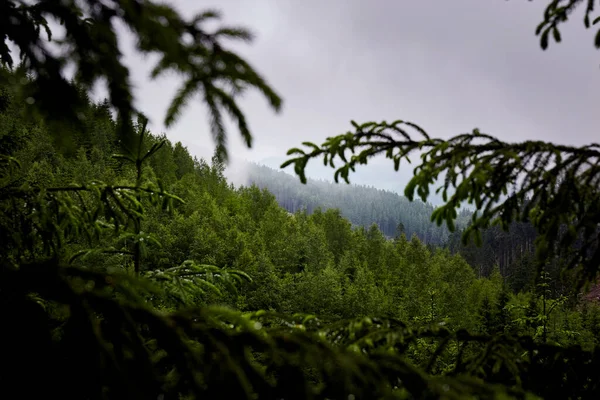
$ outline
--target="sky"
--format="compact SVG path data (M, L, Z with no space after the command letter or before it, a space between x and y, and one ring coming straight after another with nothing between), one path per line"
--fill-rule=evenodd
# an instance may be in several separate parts
M431 136L445 138L477 128L506 141L536 139L578 145L596 142L600 117L600 52L593 47L594 31L585 29L580 11L561 29L563 42L542 52L534 31L542 16L545 2L520 0L455 0L451 1L363 0L182 0L169 2L187 17L208 8L222 11L224 24L246 26L257 36L251 45L232 45L259 71L284 99L283 111L276 115L259 94L250 94L240 101L254 135L253 149L247 150L233 126L229 129L229 147L233 158L251 160L277 168L285 158L286 151L306 140L321 143L325 138L351 130L350 121L410 120L424 127ZM178 123L168 129L162 125L165 110L178 85L176 76L152 82L148 81L149 60L126 51L128 65L132 68L138 104L151 119L151 129L156 133L165 133L172 142L181 141L194 154L205 157L213 148L206 111L199 97L184 111ZM353 182L401 192L412 173L412 166L395 173L390 160L377 159L350 178ZM309 166L309 176L332 179L334 173L315 162ZM243 168L233 162L230 169L232 174L243 174Z

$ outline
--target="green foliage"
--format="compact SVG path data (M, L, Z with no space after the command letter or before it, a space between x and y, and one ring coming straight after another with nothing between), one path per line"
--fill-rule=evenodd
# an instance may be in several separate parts
M3 389L25 398L51 397L71 399L156 398L498 398L517 397L598 398L600 391L597 380L600 311L595 306L561 297L544 277L535 293L509 294L499 271L480 278L460 256L427 246L416 237L387 240L378 227L356 228L336 210L288 213L278 206L273 195L256 187L233 189L224 178L225 138L221 110L231 115L249 146L251 136L244 117L233 99L246 87L257 87L277 109L281 100L241 58L221 47L221 38L251 39L244 29L221 28L210 34L199 27L217 14L207 11L186 21L170 7L149 1L101 2L12 1L0 3L1 62L12 68L14 61L7 42L16 45L24 59L18 69L1 69L0 91L0 302L8 329L1 343ZM577 149L530 141L507 150L505 144L477 132L444 142L425 137L416 143L398 125L368 124L327 144L293 160L301 177L309 159L323 153L332 166L335 156L346 160L341 176L387 146L388 156L396 161L417 150L427 150L411 185L422 198L446 167L446 190L456 190L433 219L453 221L459 203L470 198L485 209L466 231L484 228L498 215L505 226L528 215L537 229L559 227L555 231L542 231L538 246L547 243L563 249L572 243L562 225L575 221L584 230L574 251L589 268L597 250L587 245L586 218L595 218L595 191L577 183L584 178L595 184L597 147ZM200 91L209 109L217 150L210 164L190 157L186 149L147 132L145 120L134 107L126 68L121 62L113 20L126 24L138 39L138 51L160 53L155 75L171 70L184 74L184 85L168 109L166 121L171 124L191 94ZM40 36L52 18L63 22L66 34L54 53ZM109 78L109 101L92 105L86 93L101 78ZM539 170L550 160L558 168L549 188L535 181L548 177ZM577 194L575 207L567 212L560 208L561 196ZM494 190L512 185L514 192L495 208L491 206L501 198ZM75 71L75 82L62 77L69 60ZM390 142L388 129L399 133L405 140ZM51 138L71 140L72 150L54 142ZM42 114L32 119L27 113L33 103ZM344 149L364 149L348 161ZM479 164L496 163L500 176ZM55 92L66 95L63 102L54 101ZM54 117L64 117L62 126L51 123ZM531 184L541 192L528 197ZM547 265L560 270L562 259ZM117 109L117 122L111 117L110 107Z
M549 37L551 33L556 43L561 43L562 37L559 28L560 24L567 22L570 16L580 5L585 4L584 25L587 29L600 22L600 16L593 17L596 6L595 0L551 0L544 12L544 19L536 28L535 33L540 36L540 45L543 50L546 50L549 44ZM600 28L594 37L594 46L600 49Z
M512 222L529 222L537 229L536 247L540 263L545 263L548 258L560 255L566 260L566 269L575 270L580 276L580 285L596 277L600 249L597 245L599 214L596 204L600 204L597 189L600 178L600 148L595 144L579 148L538 141L528 141L520 143L506 143L474 129L473 133L458 135L448 140L432 139L418 126L410 122L397 121L391 124L384 122L359 125L353 122L357 131L329 138L320 147L313 144L307 145L311 150L292 149L287 154L298 155L283 163L282 168L292 164L301 180L305 181L304 169L310 159L321 157L334 168L334 159L340 158L344 164L335 171L336 182L341 177L348 181L349 173L359 164L366 164L370 157L381 154L392 160L397 170L402 159L409 160L410 153L421 152L421 163L414 168L414 175L404 191L410 200L417 194L425 201L433 184L444 176L443 184L437 188L446 202L432 213L431 219L439 224L446 222L450 230L455 229L454 221L463 202L474 204L477 209L463 235L463 243L467 243L472 234L480 245L482 230L496 224L507 230ZM422 140L413 140L407 131L407 127L414 129L422 136Z
M198 93L208 108L211 124L211 131L216 141L218 157L227 160L226 139L223 111L232 117L247 145L251 147L252 139L246 119L236 102L236 97L250 87L259 90L275 110L280 110L282 100L257 72L241 57L226 48L223 42L229 40L251 42L252 34L244 28L221 26L210 32L204 27L221 16L217 11L205 11L186 19L172 7L150 1L131 0L116 2L89 0L83 2L42 0L34 3L18 0L9 0L0 5L2 43L0 47L0 62L11 69L16 64L8 43L18 48L22 62L19 68L34 78L30 80L12 76L12 80L30 104L50 118L65 117L69 123L81 120L87 92L99 81L107 81L110 105L116 109L120 126L120 138L126 151L131 152L135 147L131 122L139 111L134 107L128 68L123 64L115 23L121 23L137 37L136 50L143 54L159 54L159 59L152 71L152 79L174 71L185 79L168 108L164 121L167 126L174 123L191 96ZM57 22L64 26L64 36L55 40L49 22ZM73 68L76 83L66 80L64 72L69 67ZM56 102L55 93L61 93L61 102ZM9 76L4 70L1 77L8 80Z
M440 250L432 251L414 236L410 242L402 236L393 241L386 239L377 227L355 228L335 210L290 214L278 206L273 195L254 186L235 189L227 185L217 159L211 167L203 161L179 160L183 164L194 165L194 170L163 185L155 177L165 176L164 165L150 161L161 152L174 152L174 147L143 129L143 123L138 128L142 146L135 158L123 160L112 175L93 166L111 164L113 150L103 155L86 143L72 156L65 156L41 169L34 162L11 169L13 176L25 176L30 185L44 185L45 194L70 199L61 210L88 210L87 219L76 214L71 218L83 228L99 223L97 234L89 238L74 229L71 234L64 223L53 229L60 239L51 255L63 259L58 264L40 251L30 254L31 269L15 261L14 266L37 276L39 284L22 275L21 292L5 292L17 319L17 298L25 298L48 312L42 319L52 327L50 363L57 351L64 355L64 365L53 365L57 375L76 369L83 385L71 385L53 374L48 377L56 385L53 393L76 397L96 390L89 380L101 370L92 350L88 362L72 346L68 327L87 333L69 300L59 296L48 275L59 273L63 282L73 287L75 297L105 295L104 303L92 303L87 319L101 326L99 333L85 334L91 344L96 339L110 348L103 355L123 372L101 382L107 397L131 391L131 396L204 394L219 390L230 394L237 390L285 395L304 387L305 395L325 396L332 391L386 395L388 388L398 398L411 393L490 393L499 390L471 380L492 376L483 365L494 357L513 357L503 353L514 342L507 342L490 353L485 346L472 344L460 354L461 340L455 338L442 345L447 334L456 335L461 327L485 333L475 343L486 343L487 325L498 326L503 322L480 323L485 298L497 303L503 278L498 274L479 279L461 258ZM549 337L566 344L579 343L589 348L594 339L593 322L578 323L576 312L567 308L564 315L554 312L548 324ZM245 371L233 379L240 385L224 388L214 381L212 369L195 364L209 355L193 350L208 340L216 347L208 352L223 360L220 369L224 374L234 373L233 365ZM113 213L97 213L99 220L93 220L95 210L104 206L101 193L121 193L116 189L127 186L127 196L111 204ZM163 324L177 326L186 346L172 350L174 337L159 345ZM355 318L377 315L411 322L410 326L369 324ZM219 308L195 308L209 304L226 304L249 311L250 322L240 322L241 315ZM310 323L280 324L298 313L321 316ZM143 392L135 392L136 379L148 379L144 371L158 370ZM365 339L367 356L356 353L356 340L342 339L348 335ZM523 308L516 307L502 319L518 324ZM254 311L261 308L285 313L256 319ZM37 351L24 336L12 340L24 350ZM137 378L130 377L138 358L148 362ZM36 151L35 143L26 143L16 156ZM36 319L17 331L33 329L43 333ZM430 386L398 384L397 379L425 382ZM85 184L104 175L115 183ZM140 257L140 277L134 277L134 258ZM122 350L109 347L114 339L125 343ZM162 200L168 197L175 201L163 212ZM141 342L123 341L134 333L141 336ZM503 378L493 375L499 383L507 384L514 375ZM191 369L198 386L182 372ZM253 356L242 355L235 346L246 348ZM135 322L119 329L123 317ZM51 186L57 182L65 182L64 191ZM60 218L47 207L46 218ZM10 275L5 284L12 284L20 275ZM188 363L167 354L184 354ZM14 361L23 368L12 371L17 377L27 366ZM25 246L3 252L13 256ZM477 355L485 360L471 368ZM519 378L526 370L512 370ZM286 381L291 368L298 372ZM322 365L324 358L331 357L331 364ZM36 270L52 266L38 276ZM594 314L588 312L587 321L593 321ZM82 182L71 186L68 179ZM34 285L50 284L43 290ZM39 246L41 238L30 240ZM567 331L579 334L568 338Z
M206 292L211 291L218 295L223 295L222 291L215 283L219 283L232 293L237 294L237 288L235 283L242 283L244 280L251 281L250 276L242 271L231 269L220 268L212 265L199 265L188 259L180 266L168 268L163 270L159 269L152 271L148 271L144 275L151 280L160 282L169 297L174 297L176 301L186 304L196 304L202 302L196 297L206 295Z

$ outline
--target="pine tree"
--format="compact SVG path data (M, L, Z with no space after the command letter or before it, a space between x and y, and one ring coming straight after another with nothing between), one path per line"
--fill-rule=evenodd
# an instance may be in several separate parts
M111 1L9 1L0 2L0 61L9 68L2 69L0 108L3 130L0 163L0 300L8 335L2 342L3 389L26 398L335 398L354 398L524 397L527 390L542 396L598 398L597 353L532 342L528 337L507 338L482 336L435 326L415 329L393 319L365 317L331 323L315 316L279 314L265 311L240 313L224 307L185 307L175 310L154 307L153 302L167 299L174 290L161 291L165 286L191 288L213 285L220 269L191 261L168 271L153 267L143 220L150 213L175 212L178 198L156 182L157 171L146 163L167 143L159 140L144 148L144 119L139 119L125 65L121 62L114 20L125 24L135 34L140 52L157 52L160 58L153 75L173 70L184 75L184 83L168 109L164 121L171 125L192 93L200 93L210 112L212 132L217 143L216 162L195 164L198 177L182 177L176 189L184 191L186 181L205 186L192 201L213 221L214 229L195 232L215 245L210 248L197 239L192 256L230 261L236 249L238 232L229 226L232 192L222 177L221 165L227 157L222 112L232 116L248 146L252 136L235 98L246 87L258 88L276 110L282 104L278 96L242 58L224 48L221 38L251 39L244 29L220 28L210 33L201 28L217 14L208 11L186 20L171 7L147 0ZM456 187L447 206L433 215L452 226L458 204L469 197L485 209L467 232L486 227L497 211L505 225L515 218L511 211L527 212L542 236L537 243L539 256L567 247L577 240L576 255L583 255L584 276L592 275L595 249L586 242L596 233L595 191L579 183L596 183L596 147L582 149L531 142L509 146L477 133L446 142L406 140L398 159L418 147L430 151L411 186L426 198L430 181L444 169L473 165L483 167L474 177L462 170L475 184L459 182L452 173L448 181ZM114 143L98 134L98 145L105 149L114 145L121 155L113 159L115 182L66 183L71 177L59 172L80 149L94 146L81 115L92 115L88 93L96 81L108 80L109 105L116 110L116 120L97 125L103 133L112 125ZM254 258L241 251L254 270L264 273L278 304L285 304L286 289L302 287L296 279L301 274L323 278L310 287L326 295L332 310L339 300L338 270L330 262L323 271L277 276L267 254L257 251ZM520 162L509 149L526 158L542 155L527 176L532 183L551 177L549 186L540 184L540 195L523 203L527 187L522 187L497 210L486 208L500 193ZM313 223L321 228L337 265L356 239L349 222L333 210L311 216ZM352 291L358 313L380 313L383 300L374 275L364 264L358 264ZM427 275L436 272L428 248L415 237L404 251L411 274L427 283ZM550 33L558 40L557 26L580 1L552 1L539 30L545 48ZM52 53L41 35L53 33L47 20L55 18L64 24L66 36ZM557 163L550 177L539 172L548 153ZM12 41L23 57L23 63L13 71L15 57L7 43ZM434 301L430 321L438 321L437 290L426 292ZM585 157L591 166L579 175L572 165ZM268 206L243 221L248 226L271 210ZM372 125L357 127L360 138L385 133L369 131ZM74 65L75 81L65 80L66 59ZM53 136L59 149L69 142L75 151L56 152L48 139ZM557 229L574 220L582 235ZM568 213L560 208L562 198L578 200ZM105 268L101 261L114 257L120 270ZM19 148L31 141L23 163L19 163ZM268 201L268 193L252 193L246 198L262 200ZM446 375L434 375L442 358ZM255 302L267 308L273 301L265 297ZM193 217L194 210L181 205L182 214ZM299 159L297 172L302 173L307 160ZM479 147L470 141L474 138L488 140ZM499 177L484 166L498 166ZM23 117L21 111L36 111L40 114ZM73 247L86 245L87 249L73 253ZM382 124L375 129L394 128L394 124ZM587 7L586 25L594 9ZM65 97L60 103L55 100L56 92ZM4 142L6 130L15 134ZM106 113L106 107L98 105L99 114ZM78 160L86 166L87 153ZM82 181L93 169L82 171ZM431 244L432 231L423 239ZM106 243L122 245L108 250ZM358 163L370 155L362 153ZM413 358L415 348L423 351Z

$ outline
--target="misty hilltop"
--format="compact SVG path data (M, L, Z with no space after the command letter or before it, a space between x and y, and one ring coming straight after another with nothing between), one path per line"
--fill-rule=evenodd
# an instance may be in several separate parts
M396 192L375 187L374 185L336 183L323 179L309 179L307 184L302 184L297 178L283 171L253 162L235 162L225 173L231 183L237 186L255 185L272 193L283 208L292 213L303 210L311 213L318 209L338 209L353 225L367 227L375 223L386 237L394 237L403 232L409 237L415 235L426 244L442 245L447 242L450 232L445 225L439 226L431 222L430 217L434 208L432 204L416 200L412 202ZM471 213L465 209L459 216L458 227L465 226ZM360 182L362 179L353 179Z

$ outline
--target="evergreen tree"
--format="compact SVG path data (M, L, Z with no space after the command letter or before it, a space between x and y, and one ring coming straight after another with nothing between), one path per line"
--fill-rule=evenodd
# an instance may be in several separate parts
M598 398L597 353L554 341L582 345L571 331L579 328L576 311L565 308L557 286L546 284L538 295L499 295L514 320L521 320L535 329L534 337L474 335L465 330L481 306L473 299L488 298L478 288L496 289L496 275L478 280L462 259L430 248L436 231L419 226L426 236L387 243L380 228L357 229L336 210L318 211L310 216L290 215L276 205L271 194L253 187L235 191L222 176L227 154L222 112L231 114L248 146L252 136L234 98L248 86L259 89L275 109L281 99L245 61L224 47L221 38L250 39L243 29L219 28L211 34L202 28L217 14L207 11L187 20L171 7L149 1L7 1L0 3L1 60L0 105L0 301L8 327L1 349L3 389L23 397L92 398L399 398L526 397L528 392L544 397ZM578 148L533 142L510 145L476 133L444 141L394 142L388 156L398 160L419 147L427 153L409 189L426 198L430 183L444 171L451 174L446 183L456 190L433 218L452 227L461 201L471 198L482 209L464 233L485 229L497 215L505 229L515 220L529 223L538 230L537 255L556 271L580 262L584 277L594 277L597 235L597 146ZM183 74L184 83L167 112L165 122L172 123L190 96L199 92L209 109L217 150L212 162L190 160L163 137L151 135L134 104L126 66L121 62L114 22L124 23L135 34L139 51L159 53L155 76L172 69ZM559 41L558 26L581 1L552 1L538 30L545 48L550 34ZM383 138L396 124L358 126L356 137L330 138L333 145L378 135ZM51 33L51 19L62 21L66 37L52 51L40 35ZM92 105L87 92L100 79L108 80L108 102ZM308 159L319 154L343 155L344 146L323 150L315 146L312 153L295 161L300 175ZM345 178L350 167L382 149L373 143L340 171ZM500 259L512 258L510 247L501 239L492 248ZM594 314L587 310L585 320L588 337L598 337ZM513 174L535 157L523 184ZM491 208L510 184L517 189L496 208ZM9 41L21 52L24 61L16 69ZM68 59L76 74L73 82L63 78ZM414 327L396 320L397 315L423 322ZM375 207L368 218L386 220ZM585 16L587 26L594 8L589 1ZM549 259L547 255L566 255L565 263ZM555 162L547 175L545 157ZM321 257L306 254L326 248ZM222 305L250 310L244 314ZM322 313L325 318L295 313ZM529 183L537 190L530 199ZM575 202L565 209L565 198Z

